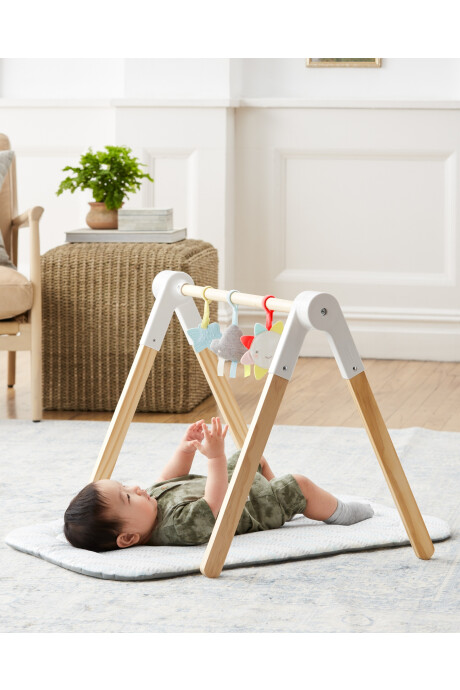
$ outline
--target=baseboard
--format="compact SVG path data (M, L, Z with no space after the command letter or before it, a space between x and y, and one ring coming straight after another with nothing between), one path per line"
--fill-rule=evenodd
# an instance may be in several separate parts
M460 361L460 312L453 310L418 310L351 307L342 309L361 358L443 361ZM328 357L332 354L325 332L313 330L308 333L299 356ZM252 334L255 322L265 323L264 315L260 310L248 309L239 307L239 325L244 334ZM231 317L223 304L219 319L223 329L231 323ZM275 319L285 321L286 315L275 314Z

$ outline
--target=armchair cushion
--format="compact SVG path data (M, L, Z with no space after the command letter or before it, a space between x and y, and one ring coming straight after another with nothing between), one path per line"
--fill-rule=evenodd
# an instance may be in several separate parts
M5 266L10 268L11 269L15 269L14 265L9 258L9 257L4 246L2 234L0 229L0 267L1 267Z
M31 282L23 275L13 268L6 266L0 266L0 320L14 317L27 311L32 307L33 299L33 287Z
M7 174L13 158L14 152L11 150L7 150L5 151L0 151L0 189L2 185L5 178Z
M0 189L1 189L5 178L7 174L13 158L14 153L10 149L5 151L0 151ZM7 266L14 269L14 265L11 261L5 249L3 241L2 233L0 227L0 266Z

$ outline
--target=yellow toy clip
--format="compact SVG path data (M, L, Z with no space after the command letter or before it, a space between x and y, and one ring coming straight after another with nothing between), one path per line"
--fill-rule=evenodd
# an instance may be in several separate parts
M218 323L214 323L210 324L210 315L209 304L212 300L208 299L205 294L207 289L211 288L213 286L207 286L203 288L202 297L205 302L203 317L200 325L196 328L188 329L187 333L191 340L195 351L197 353L207 348L213 340L221 337L221 331Z

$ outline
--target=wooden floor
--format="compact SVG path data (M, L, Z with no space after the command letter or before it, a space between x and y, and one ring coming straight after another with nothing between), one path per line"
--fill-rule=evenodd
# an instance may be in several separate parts
M391 429L416 426L439 430L460 431L460 363L387 360L363 360L368 379L387 426ZM361 421L345 383L341 377L334 358L301 358L298 362L295 372L288 387L276 420L276 424L295 425L360 427ZM14 389L8 389L6 383L6 353L0 352L0 419L30 419L29 364L29 354L21 352L17 355L17 381ZM160 422L189 423L201 418L208 420L219 412L213 398L210 397L191 412L185 414L137 413L133 421L142 422ZM252 377L244 379L241 372L231 384L246 421L250 422L265 380L257 381ZM112 416L112 412L92 412L44 411L44 419L108 421Z

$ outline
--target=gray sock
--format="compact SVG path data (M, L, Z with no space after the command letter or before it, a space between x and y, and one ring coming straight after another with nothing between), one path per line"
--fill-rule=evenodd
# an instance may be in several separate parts
M374 512L372 508L369 504L365 504L353 502L344 504L338 499L338 504L334 513L326 520L324 522L328 524L343 525L348 526L367 519L373 516Z

